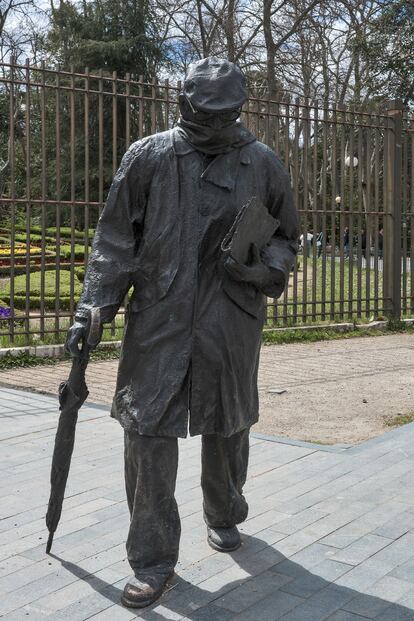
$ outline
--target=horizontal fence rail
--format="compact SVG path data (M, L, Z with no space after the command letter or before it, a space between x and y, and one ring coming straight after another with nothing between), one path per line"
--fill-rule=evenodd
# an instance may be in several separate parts
M178 119L177 102L180 84L112 75L84 73L12 63L0 65L0 333L1 345L61 341L74 315L97 221L120 159L131 143L150 134L172 128ZM341 320L360 320L383 316L398 318L413 315L414 268L410 260L413 253L414 130L412 117L395 101L384 111L359 110L301 98L268 100L252 86L241 119L258 138L275 150L289 171L295 202L300 216L301 250L284 294L280 300L268 300L267 327L296 325ZM123 328L122 309L105 336L119 338Z

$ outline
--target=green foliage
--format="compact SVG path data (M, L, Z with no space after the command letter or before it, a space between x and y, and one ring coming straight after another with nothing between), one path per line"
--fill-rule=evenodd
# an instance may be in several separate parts
M385 424L390 427L397 427L414 422L414 412L407 414L402 414L400 413L393 417L389 417L385 418Z
M358 45L363 55L372 67L368 80L373 91L377 93L377 98L401 98L405 104L412 104L414 100L414 4L405 0L399 0L387 5L370 25L367 36L362 38Z
M57 282L57 271L49 271L45 272L44 299L46 309L54 309L56 304L57 284L59 285L59 304L61 309L70 309L71 275L70 271L62 270L59 274L59 281ZM29 286L29 305L31 309L40 307L41 293L41 272L30 273ZM14 302L16 308L24 309L26 304L26 275L22 274L14 279L14 287L15 289ZM74 275L72 283L75 303L78 301L82 289L82 285ZM4 291L0 291L0 296L5 303L10 304L10 281L6 283Z
M76 276L80 282L83 282L85 277L85 273L86 271L84 266L83 266L76 268L75 271Z
M335 330L331 328L299 329L273 330L269 329L264 331L262 340L264 345L285 344L289 343L314 342L328 340L348 339L358 337L373 337L393 333L414 332L414 326L406 326L402 321L397 325L390 321L384 329L372 329L359 327L358 329L343 331Z
M157 18L150 2L132 2L126 3L120 0L93 0L81 4L70 0L59 3L58 7L52 9L51 26L43 44L46 51L51 58L66 67L74 66L75 70L81 70L86 66L92 70L102 70L108 73L116 71L121 78L128 72L138 75L142 74L147 77L154 75L159 65L166 60L167 49L157 30Z
M30 239L34 241L41 240L42 238L42 226L31 225L30 228ZM70 226L61 226L59 230L60 237L69 241L72 237L72 230ZM51 239L49 240L55 241L57 234L57 227L47 227L45 230L46 240ZM74 238L80 240L85 240L85 233L86 232L74 229L73 234ZM26 226L24 225L16 224L15 229L22 232L26 233ZM95 228L89 228L88 233L88 238L92 239L95 233ZM1 233L10 232L10 229L0 229ZM26 241L26 234L20 236L22 241ZM17 233L16 235L16 241L17 239Z
M74 258L79 260L81 259L83 260L85 256L85 249L84 245L74 245L73 254ZM65 259L70 259L72 256L72 249L70 245L65 245L67 246L62 246L60 249L60 257L64 258Z
M16 368L31 367L45 365L54 365L70 358L66 355L59 357L40 357L29 354L25 352L14 354L9 352L0 358L0 370L8 370ZM110 348L100 349L92 352L90 357L91 361L101 361L106 360L119 359L120 351L118 348L114 348Z
M7 370L15 368L27 367L43 365L49 365L54 364L58 361L56 358L46 357L42 358L31 355L25 352L14 354L9 352L0 358L0 370Z

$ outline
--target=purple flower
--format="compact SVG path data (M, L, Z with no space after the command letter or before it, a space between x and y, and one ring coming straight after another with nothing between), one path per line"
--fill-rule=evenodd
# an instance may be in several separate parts
M0 319L8 319L12 317L12 314L10 308L0 306Z

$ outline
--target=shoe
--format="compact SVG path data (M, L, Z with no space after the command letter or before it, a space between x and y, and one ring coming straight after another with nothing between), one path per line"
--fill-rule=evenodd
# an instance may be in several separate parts
M237 550L241 545L241 538L238 530L236 526L228 528L218 528L207 526L207 539L208 543L214 550L222 552L231 552Z
M162 594L168 579L173 575L171 574L166 576L162 575L150 575L140 578L142 579L135 578L130 582L125 585L121 601L124 606L130 608L141 608L149 606L157 600Z

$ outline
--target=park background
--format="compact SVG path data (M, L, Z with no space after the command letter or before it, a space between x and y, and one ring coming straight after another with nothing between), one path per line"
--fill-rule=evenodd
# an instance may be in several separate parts
M237 62L248 77L249 95L241 120L263 141L277 152L289 171L301 226L302 248L284 296L278 301L268 300L267 328L350 321L361 323L382 317L397 322L414 314L413 218L414 160L413 104L414 100L414 8L410 2L379 0L307 1L177 0L131 1L37 2L33 0L3 0L0 12L0 338L2 347L62 342L76 308L96 223L114 174L127 147L138 138L172 127L178 118L177 97L187 64L203 56L217 55ZM124 317L122 311L105 333L105 339L120 339Z

